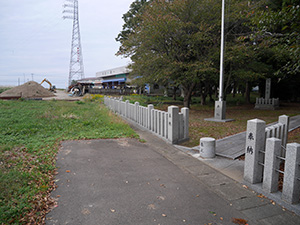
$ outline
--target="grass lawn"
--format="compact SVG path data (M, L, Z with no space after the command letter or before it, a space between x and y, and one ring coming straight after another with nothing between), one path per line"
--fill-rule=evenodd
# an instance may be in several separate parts
M190 128L189 126L190 141L181 144L185 146L192 147L199 145L200 138L205 137L212 137L218 139L241 132L246 131L247 124L247 120L253 119L257 118L263 120L268 124L277 121L279 116L284 114L289 116L300 115L300 103L281 103L281 106L279 110L254 110L254 104L246 105L244 99L241 95L237 95L234 99L232 96L228 95L227 103L226 118L234 119L236 121L225 123L221 123L204 121L205 118L210 118L214 117L214 102L207 102L207 105L203 106L200 105L200 98L194 97L192 99L192 103L190 111ZM148 104L154 104L155 108L167 111L167 107L172 104L181 107L183 107L182 99L175 101L171 98L139 96L135 95L133 96L127 96L123 99L128 100L132 103L136 101L140 102L144 107ZM296 142L300 143L300 132L298 129L289 136L289 142ZM255 102L257 94L253 93L251 97L251 102Z
M51 191L54 187L55 163L55 159L61 140L67 140L128 137L138 138L138 135L125 123L120 118L108 111L106 107L98 102L75 102L53 101L0 101L0 184L0 224L42 224L46 213L53 202L49 196Z

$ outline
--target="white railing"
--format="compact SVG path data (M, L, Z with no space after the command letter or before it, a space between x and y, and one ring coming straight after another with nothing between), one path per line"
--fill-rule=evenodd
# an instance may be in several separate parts
M143 127L154 133L159 136L167 140L173 144L178 143L185 141L189 139L189 108L182 108L180 113L178 106L172 106L168 107L168 112L163 111L154 109L154 106L151 104L146 107L140 105L139 102L131 103L127 100L124 102L122 98L115 98L104 96L104 104L108 106L111 110Z

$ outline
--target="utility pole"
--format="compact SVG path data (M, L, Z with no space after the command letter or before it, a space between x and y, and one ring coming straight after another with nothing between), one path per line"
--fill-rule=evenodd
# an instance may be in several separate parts
M83 60L81 42L79 24L79 15L78 4L78 0L65 0L70 3L67 3L62 6L67 9L63 10L63 15L64 13L63 19L72 19L73 21L72 41L71 46L71 53L69 71L68 85L71 85L72 80L75 79L80 79L84 78L84 73Z

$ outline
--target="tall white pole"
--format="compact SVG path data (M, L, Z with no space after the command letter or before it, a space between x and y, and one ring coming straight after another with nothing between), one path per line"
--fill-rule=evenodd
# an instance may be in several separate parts
M223 69L224 53L224 23L225 17L224 19L225 9L225 0L222 0L222 11L221 28L221 43L220 60L220 75L219 92L219 101L223 101L223 97L224 75Z
M214 118L208 118L204 120L208 121L221 122L226 122L233 121L233 119L226 119L226 101L223 101L223 97L224 75L223 63L224 55L224 42L225 44L224 37L224 31L225 11L225 0L222 0L222 4L221 33L221 41L220 60L220 72L219 91L219 100L217 101L215 101L215 107Z

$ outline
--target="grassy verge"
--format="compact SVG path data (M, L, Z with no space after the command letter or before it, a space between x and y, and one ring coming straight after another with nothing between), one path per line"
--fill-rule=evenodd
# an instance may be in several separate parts
M60 141L65 140L107 138L132 137L138 137L136 133L125 123L119 118L107 110L103 105L98 102L73 102L51 101L0 101L0 183L0 224L40 224L44 222L44 216L53 202L49 196L50 191L54 188L53 177L55 174L55 158L59 145Z

